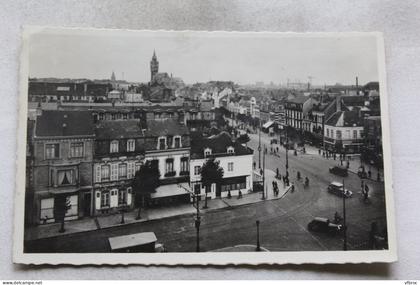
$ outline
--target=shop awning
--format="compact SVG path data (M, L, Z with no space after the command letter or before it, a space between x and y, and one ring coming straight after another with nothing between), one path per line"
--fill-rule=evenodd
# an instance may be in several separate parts
M263 128L268 129L266 128L270 128L274 123L273 121L270 121L266 122L263 126Z
M176 196L190 194L186 189L190 189L190 187L188 183L178 183L180 184L175 184L165 185L159 186L156 190L156 192L151 194L151 198L153 199L165 197Z
M59 188L57 189L53 189L49 191L51 193L55 195L66 194L70 194L78 192L80 190L77 188L59 189Z

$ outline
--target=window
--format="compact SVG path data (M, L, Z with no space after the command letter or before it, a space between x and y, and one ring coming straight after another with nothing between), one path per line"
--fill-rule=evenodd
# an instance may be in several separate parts
M181 137L177 136L175 137L174 138L174 148L180 148L181 146Z
M346 130L346 139L350 139L350 130Z
M231 146L227 148L227 153L230 154L234 154L234 148Z
M183 172L189 172L189 168L188 157L182 157L181 160L181 164L180 171Z
M336 133L336 138L337 140L341 140L342 136L341 134L341 130L337 130Z
M228 165L228 171L233 171L233 162L229 162Z
M101 200L101 207L109 207L110 205L110 195L109 191L104 191L103 193L102 191Z
M48 159L52 159L59 158L59 144L57 143L55 144L46 144L45 147L45 158Z
M135 162L128 162L127 167L127 178L130 179L134 177L135 175Z
M127 142L127 152L131 152L135 151L135 140L133 139L129 139Z
M159 138L158 143L158 148L159 150L163 150L166 149L166 138Z
M82 142L77 142L75 143L71 143L70 146L70 157L83 157L84 155L84 143Z
M353 130L353 139L357 139L357 130Z
M119 151L118 148L118 141L115 140L111 142L110 147L110 153L117 153Z
M68 170L58 170L57 173L57 184L60 186L70 185L74 184L74 170L70 169Z
M165 176L173 176L175 175L174 166L174 162L173 158L169 158L167 159L166 160L166 165L165 174L166 172Z
M120 179L124 179L127 178L127 164L123 163L119 164L119 177Z
M204 151L204 156L208 156L211 155L211 149L210 148L206 148Z
M194 169L194 175L200 175L201 169L201 167L199 166L195 166Z
M126 205L127 203L127 190L119 190L118 193L118 205Z
M50 219L54 218L54 198L46 198L48 199L43 199L41 200L40 219L45 221L45 222Z
M110 178L110 166L108 165L104 165L102 166L101 167L101 181L108 181Z

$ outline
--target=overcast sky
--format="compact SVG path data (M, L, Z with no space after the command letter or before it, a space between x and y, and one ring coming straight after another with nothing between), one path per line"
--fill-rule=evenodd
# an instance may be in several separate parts
M293 81L308 82L308 75L313 77L312 82L317 85L341 83L346 84L354 84L357 75L361 84L371 81L378 81L378 70L376 46L376 38L371 35L365 36L324 37L318 34L310 37L299 37L294 35L278 36L267 34L262 35L250 34L216 34L145 32L79 30L77 33L67 31L48 30L32 35L30 39L29 77L83 78L98 79L110 78L113 70L118 78L134 82L146 82L150 80L150 60L155 49L159 63L159 72L167 72L183 79L185 83L205 82L211 80L230 80L241 84L254 83L258 81L284 83L289 79Z

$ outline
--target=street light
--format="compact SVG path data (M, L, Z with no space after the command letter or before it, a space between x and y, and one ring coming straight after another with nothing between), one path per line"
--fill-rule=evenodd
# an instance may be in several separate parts
M260 245L259 232L259 227L260 221L258 220L256 221L257 231L257 244L256 251L261 251Z
M260 120L259 136L259 143L258 147L259 157L259 162L258 166L260 170L261 168L261 122Z
M201 222L200 212L199 207L199 194L196 194L192 191L188 189L180 184L178 184L178 187L182 188L192 195L194 200L195 203L196 201L196 217L194 223L195 221L196 235L196 252L200 252L200 242L199 233Z
M262 195L262 199L264 200L266 199L265 194L265 157L266 149L264 146L263 157L263 169L262 174L263 178L262 176L263 184Z
M343 243L343 250L346 251L347 249L347 234L346 217L346 203L345 201L346 197L345 193L345 189L344 178L343 180L343 215L343 232L344 236Z

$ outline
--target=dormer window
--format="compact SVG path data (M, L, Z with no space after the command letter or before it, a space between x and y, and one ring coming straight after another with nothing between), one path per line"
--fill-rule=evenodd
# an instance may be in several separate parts
M181 136L175 136L173 142L173 147L176 148L180 148L182 147L181 140Z
M127 142L127 152L131 152L135 151L135 140L133 139L129 139Z
M235 150L234 152L234 147L230 146L227 148L227 153L230 154L234 154Z
M166 137L159 137L158 140L158 144L157 149L160 150L165 150L167 147L166 141Z
M119 151L118 148L118 144L119 144L117 140L113 140L115 141L111 141L110 148L110 153L117 153Z
M211 155L212 154L212 150L210 148L206 148L205 150L204 148L204 156L206 157Z

